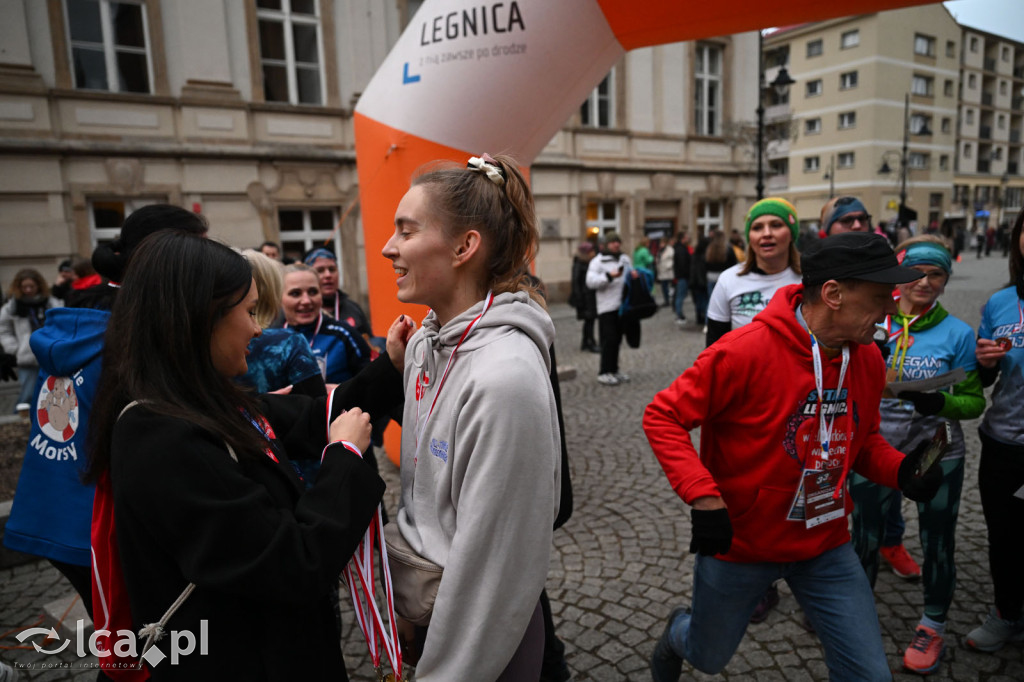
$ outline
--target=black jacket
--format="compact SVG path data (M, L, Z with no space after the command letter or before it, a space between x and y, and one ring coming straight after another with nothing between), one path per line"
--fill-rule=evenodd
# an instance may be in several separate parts
M168 630L188 630L197 637L196 650L173 666L169 659L150 669L154 679L195 680L347 680L330 593L337 593L339 573L354 552L383 495L384 483L362 459L337 444L329 447L313 488L304 492L287 456L318 457L326 441L326 398L267 395L262 412L276 433L278 463L263 454L232 460L222 439L183 420L153 413L141 405L125 413L116 426L111 455L111 477L114 493L116 528L135 629L158 620L190 581L198 587L168 623ZM349 382L338 388L332 418L343 409L357 405L375 414L402 398L402 379L385 355ZM201 620L206 622L207 655L200 655ZM156 645L168 655L173 637L169 635Z
M674 243L673 260L673 275L676 280L681 281L689 281L691 272L692 257L689 246L680 242Z

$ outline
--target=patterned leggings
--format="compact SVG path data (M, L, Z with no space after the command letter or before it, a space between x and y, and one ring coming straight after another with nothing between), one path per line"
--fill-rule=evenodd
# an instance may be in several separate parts
M955 551L955 534L964 475L964 458L941 461L943 483L935 497L928 503L917 503L919 518L919 535L924 554L922 577L924 593L925 615L938 622L944 622L953 597L956 582ZM854 472L850 477L850 493L855 505L852 517L852 538L854 547L873 587L876 581L879 565L879 551L884 533L885 519L891 505L899 497L893 489L873 483Z

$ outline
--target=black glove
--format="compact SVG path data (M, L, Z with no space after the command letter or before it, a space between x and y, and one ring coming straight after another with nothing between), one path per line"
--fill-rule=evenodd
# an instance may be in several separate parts
M917 502L928 502L936 495L943 481L942 469L936 464L931 467L921 476L916 476L916 471L923 455L929 444L929 441L923 441L910 453L906 455L900 465L898 472L898 486L906 497Z
M901 400L907 400L914 404L915 411L922 415L928 416L938 414L945 406L945 398L943 393L939 392L928 392L907 391L899 393L897 397Z
M705 556L727 553L730 549L733 532L727 508L705 510L691 509L692 535L689 549L690 553L698 553Z
M16 357L15 355L7 353L0 353L0 380L5 381L12 381L17 380L18 377L15 369L17 364Z

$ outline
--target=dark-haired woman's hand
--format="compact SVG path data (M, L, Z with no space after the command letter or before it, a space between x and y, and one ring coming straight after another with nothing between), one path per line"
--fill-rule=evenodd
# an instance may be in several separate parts
M388 331L386 339L386 350L393 365L400 373L404 371L404 360L406 347L416 329L416 325L408 315L400 315L393 323Z
M352 443L363 453L369 445L371 434L370 415L358 408L352 408L339 415L330 425L329 433L331 442L336 442L342 440Z

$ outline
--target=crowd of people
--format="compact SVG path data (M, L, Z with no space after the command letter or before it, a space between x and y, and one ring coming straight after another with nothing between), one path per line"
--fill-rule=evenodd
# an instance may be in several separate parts
M277 243L241 252L209 238L203 217L167 204L147 206L127 216L117 241L97 247L88 268L76 261L52 290L34 269L18 271L0 315L6 378L21 381L20 403L30 404L32 442L68 456L26 457L4 539L6 546L50 560L80 594L99 630L148 632L161 650L160 630L206 631L209 652L157 668L99 638L107 652L98 679L127 679L116 663L164 679L348 678L340 645L338 576L380 542L393 550L385 602L394 605L393 649L373 622L364 630L377 668L413 663L417 680L567 680L569 675L544 591L553 534L572 508L554 354L555 332L539 282L528 273L539 242L533 198L514 158L483 155L463 164L437 162L420 171L395 209L394 232L380 254L393 263L398 301L430 309L420 324L403 314L377 337L365 313L341 290L336 255L322 247L285 266ZM967 450L960 420L982 416L979 487L988 530L994 604L988 619L966 636L968 646L987 652L1024 639L1019 523L1024 515L1024 211L1009 236L1011 283L986 302L978 334L939 304L956 262L950 243L932 235L905 239L893 249L856 197L837 197L821 208L820 234L807 239L792 203L775 196L752 204L740 230L691 237L684 229L657 245L644 238L629 257L617 232L580 244L573 261L570 302L583 323L579 349L600 354L597 381L607 387L630 380L618 364L622 339L636 334L628 311L659 295L682 326L687 293L707 349L645 409L642 428L673 489L691 509L690 552L696 554L691 603L674 609L649 661L654 680L677 680L685 662L708 674L724 669L747 630L779 601L775 583L786 579L820 641L832 679L890 679L872 589L887 542L887 526L900 523L900 494L918 503L924 608L903 659L908 671L934 673L943 658L945 625L956 585L955 534ZM381 507L384 489L372 447L389 418L402 424L399 504L389 524ZM279 623L303 624L303 656L276 645ZM997 382L987 412L983 389ZM773 401L750 386L772 386ZM690 435L701 427L699 453Z

